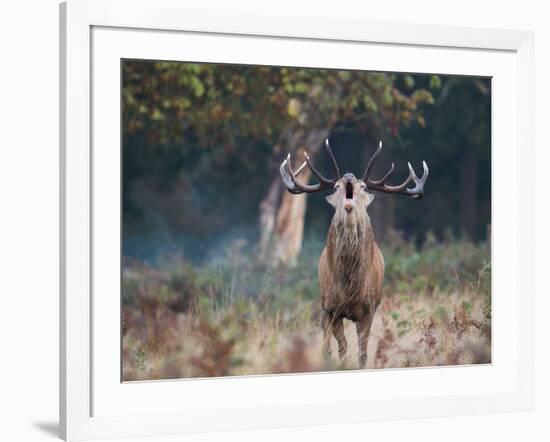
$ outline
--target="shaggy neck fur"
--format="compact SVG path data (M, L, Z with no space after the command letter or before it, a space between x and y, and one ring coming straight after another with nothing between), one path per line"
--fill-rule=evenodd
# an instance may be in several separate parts
M360 293L366 281L368 266L372 259L374 238L372 227L368 215L359 213L343 214L336 213L331 223L327 240L327 249L330 265L334 278L345 291L347 296L354 296Z

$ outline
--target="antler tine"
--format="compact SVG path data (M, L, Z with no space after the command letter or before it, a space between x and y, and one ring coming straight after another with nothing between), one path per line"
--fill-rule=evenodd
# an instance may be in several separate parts
M416 176L410 162L408 162L409 174L407 178L402 184L393 186L384 184L384 187L386 190L395 192L400 191L406 189L406 186L413 180L413 176L416 177Z
M423 161L423 173L420 178L417 176L411 164L408 162L409 174L406 180L400 185L393 186L385 184L385 181L389 175L389 172L383 179L376 181L366 181L367 188L386 193L402 194L405 195L410 196L416 199L422 199L423 195L423 188L429 174L429 170L425 161ZM415 186L411 188L406 187L412 182L414 182Z
M291 155L290 152L282 163L280 167L280 173L283 181L288 190L292 193L297 194L302 193L302 191L299 187L298 183L295 182L296 175L292 168L291 163ZM303 164L298 168L298 174L303 170L304 166Z
M363 180L365 181L367 180L375 160L381 151L383 146L381 141L380 140L379 145L379 146L375 152L370 158L364 173Z
M394 170L395 165L392 163L390 168L382 178L378 180L370 180L369 177L374 161L382 149L382 142L380 141L379 146L368 162L363 179L368 189L386 193L390 193L407 195L417 199L421 199L423 195L423 187L428 177L429 171L428 167L425 161L423 161L423 175L419 178L416 174L411 164L408 163L409 174L407 178L402 184L394 186L386 184L386 182ZM407 188L411 181L415 184L413 188Z
M376 185L385 183L394 170L395 164L392 162L391 166L387 173L380 179L379 180L375 180L369 181L373 184L377 184Z
M325 189L330 187L332 185L322 182L315 185L307 185L301 184L296 181L296 175L302 171L305 166L304 163L300 166L297 173L294 172L291 165L291 157L290 152L282 163L279 169L281 177L283 181L289 192L294 194L309 193L317 192Z
M429 170L427 165L425 161L423 161L423 172L422 177L419 178L416 174L410 162L408 163L409 171L409 177L404 184L406 185L412 180L416 186L410 189L405 189L406 194L411 196L416 199L420 200L423 196L423 188L429 174Z
M304 152L305 158L305 162L300 166L296 172L292 169L290 152L282 163L279 170L284 184L290 192L295 194L317 192L322 190L329 189L340 179L340 172L334 156L329 144L328 139L325 139L325 147L330 157L337 177L333 179L328 179L319 172L312 163L308 154ZM296 176L304 169L307 164L311 171L319 180L319 184L311 185L301 184L296 181Z
M281 164L279 169L281 177L283 181L283 182L289 191L290 191L294 188L294 184L290 174L288 173L286 169L289 161L290 161L290 152ZM298 171L301 171L301 167L300 170Z
M295 176L298 176L300 174L307 164L306 161L304 161L295 172Z
M330 146L328 138L326 138L325 143L325 148L331 160L335 173L336 177L336 180L339 180L341 177L340 171L334 155Z
M412 178L416 186L412 189L408 189L409 193L414 193L413 197L416 199L422 199L423 195L423 188L429 174L429 170L427 165L425 161L423 161L423 174L421 178L418 178L414 172L409 162L409 167L412 173Z
M336 180L332 180L328 179L321 174L314 166L311 162L309 156L306 151L304 154L305 156L305 162L311 170L312 172L319 180L321 182L328 185L334 185Z

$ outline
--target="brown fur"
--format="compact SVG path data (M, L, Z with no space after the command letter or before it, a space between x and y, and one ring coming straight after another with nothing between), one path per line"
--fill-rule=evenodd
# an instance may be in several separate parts
M356 322L359 347L359 368L365 368L367 359L367 343L374 315L381 299L384 273L384 260L380 250L375 241L373 231L367 211L367 207L373 201L373 195L368 193L363 182L351 174L346 174L335 186L336 191L326 199L334 206L336 211L331 223L327 237L326 244L319 261L319 275L322 306L323 310L322 323L324 334L324 351L330 355L330 337L333 333L338 343L339 356L343 359L346 355L347 345L343 329L343 318ZM353 186L353 200L347 199L345 189L348 182Z

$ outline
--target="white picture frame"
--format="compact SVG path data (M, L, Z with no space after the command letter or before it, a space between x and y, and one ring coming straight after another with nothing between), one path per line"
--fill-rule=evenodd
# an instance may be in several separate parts
M475 29L288 16L245 15L222 11L203 11L189 8L174 0L70 0L60 5L61 95L60 262L60 429L65 440L163 435L196 432L360 422L374 420L529 410L533 405L533 236L533 33L526 32ZM116 253L119 203L111 189L118 181L118 150L93 148L117 143L119 80L116 69L121 57L283 64L387 70L492 75L495 80L493 95L493 260L494 344L493 363L486 367L469 367L391 370L157 382L120 384L120 355L116 356L120 330L116 296L103 296L116 290L116 282L106 263L120 259ZM352 56L358 51L371 56L376 62ZM197 48L201 51L180 53L184 48ZM508 180L514 186L494 186ZM103 180L93 179L100 172Z

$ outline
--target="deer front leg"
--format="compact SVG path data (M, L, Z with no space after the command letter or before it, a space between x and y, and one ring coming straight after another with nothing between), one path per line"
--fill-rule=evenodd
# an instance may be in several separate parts
M344 360L347 350L347 344L346 339L344 333L343 318L336 318L332 320L332 330L338 344L338 351L340 360Z
M331 335L332 329L331 331L332 325L332 315L325 311L323 311L321 320L321 324L323 332L323 343L322 347L324 356L329 358L331 355L330 341Z
M373 319L374 315L374 311L372 309L368 309L371 310L363 316L356 324L358 338L359 358L359 369L362 369L366 367L367 357L367 346Z

